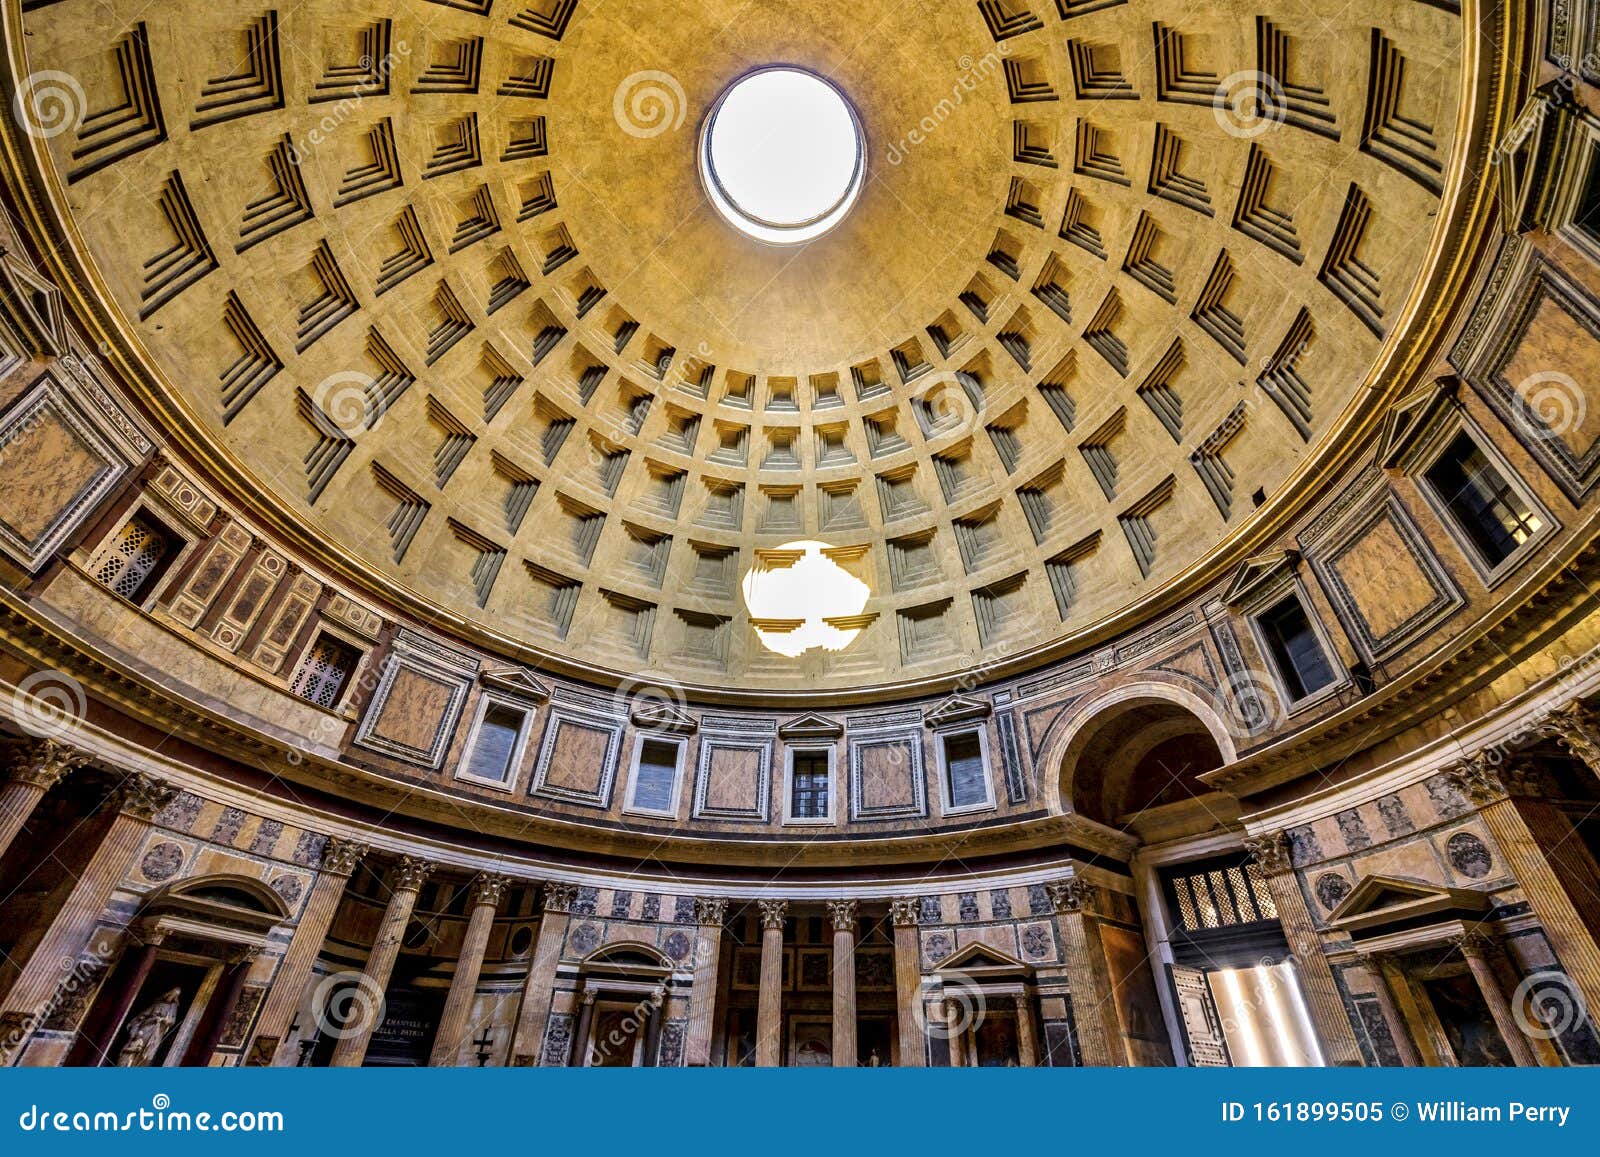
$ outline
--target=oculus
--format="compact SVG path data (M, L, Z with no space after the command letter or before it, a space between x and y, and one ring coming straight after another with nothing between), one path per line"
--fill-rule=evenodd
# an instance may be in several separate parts
M709 199L724 219L746 235L769 244L790 245L814 240L838 225L849 213L862 191L865 174L865 142L858 115L839 89L819 75L792 67L769 67L744 75L721 94L707 115L699 139L699 172Z

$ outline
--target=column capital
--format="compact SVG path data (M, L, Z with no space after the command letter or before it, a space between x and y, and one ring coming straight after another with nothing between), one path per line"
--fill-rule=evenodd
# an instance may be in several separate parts
M1450 944L1459 951L1465 959L1485 959L1495 943L1491 937L1478 929L1471 929L1458 936L1451 938Z
M153 820L178 794L178 789L162 779L140 772L131 772L113 789L111 800L118 811L131 817L148 822Z
M1595 770L1600 772L1600 713L1580 700L1574 699L1552 710L1535 730L1538 734L1556 739L1566 750Z
M471 881L470 904L475 907L483 906L497 908L507 890L513 882L511 877L501 873L481 872Z
M1047 882L1046 887L1048 897L1056 913L1077 913L1092 907L1097 891L1093 885L1079 877L1071 877L1066 879Z
M544 885L542 906L545 913L556 914L568 914L576 900L578 888L575 884L552 882Z
M897 897L890 900L890 909L892 922L895 927L916 927L920 921L920 900L915 897Z
M859 903L856 899L828 900L827 905L835 932L854 932L859 910Z
M1504 775L1504 764L1495 754L1485 751L1465 759L1460 765L1448 773L1448 780L1473 806L1481 808L1509 796L1511 791Z
M370 851L370 846L362 842L336 837L329 837L322 851L321 870L336 875L348 876L352 874L360 862Z
M70 745L51 738L41 738L15 745L6 751L4 780L21 783L47 791L72 771L84 766L89 760L86 755Z
M1293 869L1292 843L1285 831L1273 831L1245 837L1243 843L1246 851L1264 873L1270 876L1289 872Z
M762 925L764 929L781 929L787 916L789 905L788 899L763 899L757 901L761 916Z
M598 994L598 990L586 987L583 992L581 998L581 1004L591 1006L595 1003Z
M1357 950L1357 958L1363 966L1376 973L1381 973L1385 965L1393 962L1394 956L1392 952L1377 950Z
M720 927L724 922L729 902L726 898L716 897L698 897L693 900L697 924Z
M390 866L385 878L390 888L396 891L418 891L426 880L436 869L437 864L419 857L403 855Z

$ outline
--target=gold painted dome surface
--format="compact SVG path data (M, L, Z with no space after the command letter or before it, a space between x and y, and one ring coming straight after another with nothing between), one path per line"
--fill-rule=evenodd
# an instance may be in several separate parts
M327 563L506 651L596 673L654 667L704 687L829 690L937 678L987 659L1085 643L1248 535L1250 515L1331 448L1375 372L1409 339L1407 302L1429 273L1436 214L1459 152L1460 16L1420 1L1201 9L1164 3L995 0L897 5L536 0L305 3L292 8L67 0L27 10L22 48L42 121L59 94L68 115L37 133L76 256L100 278L109 348L139 362L176 435L204 449L263 517L320 545ZM859 111L868 146L866 189L841 226L803 248L764 247L735 232L707 205L695 164L700 118L731 82L775 62L828 76ZM815 541L873 592L848 649L787 658L762 647L739 588L750 568L791 566L798 542Z

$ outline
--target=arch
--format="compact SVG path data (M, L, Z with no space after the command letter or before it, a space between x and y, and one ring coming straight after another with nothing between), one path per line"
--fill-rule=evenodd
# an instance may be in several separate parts
M219 909L255 919L270 918L270 923L275 924L289 918L290 910L282 896L258 879L235 873L219 873L175 881L147 894L141 909L142 915L175 910L207 911Z
M587 971L656 973L673 970L672 962L655 946L642 941L628 940L602 946L583 959L580 967Z
M1167 794L1193 798L1209 793L1195 777L1233 761L1238 756L1233 737L1215 704L1187 685L1150 676L1096 695L1075 706L1039 760L1041 768L1059 770L1048 782L1054 793L1053 807L1117 827L1131 799L1139 809L1173 801L1153 792L1148 781L1155 766L1180 768L1171 774Z

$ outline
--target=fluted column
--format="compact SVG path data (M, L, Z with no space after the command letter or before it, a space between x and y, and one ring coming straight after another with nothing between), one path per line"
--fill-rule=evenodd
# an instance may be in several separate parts
M759 905L763 930L758 1005L756 1055L756 1064L760 1067L777 1067L782 1061L782 998L783 932L788 906L787 900L760 900Z
M1422 1062L1408 1025L1395 996L1390 973L1399 969L1389 960L1378 953L1361 956L1362 965L1369 971L1374 995L1378 1002L1380 1010L1402 1064L1408 1067L1419 1067Z
M573 1036L573 1050L568 1067L587 1067L593 1026L593 1020L597 991L591 988L587 988L582 991L580 998L580 1008Z
M435 867L431 862L413 856L402 856L384 877L391 893L377 935L363 970L363 987L379 997L371 1014L354 1025L347 1025L335 1046L330 1062L330 1067L359 1067L363 1062L372 1036L382 1019L382 1001L421 887Z
M124 878L155 816L174 798L178 791L163 780L138 772L129 774L114 790L106 806L116 808L116 814L82 872L0 1004L0 1063L23 1046L47 1015L55 992L76 965L77 959L116 887Z
M577 894L576 885L552 882L543 888L542 913L537 940L527 976L512 1049L513 1064L517 1066L535 1066L541 1064L544 1036L548 1023L557 967L570 921L570 913Z
M1536 1067L1538 1061L1509 1004L1488 955L1492 948L1491 940L1481 932L1471 931L1451 941L1466 961L1496 1025L1516 1065L1524 1067Z
M912 896L891 900L891 917L893 932L899 1050L898 1064L903 1067L924 1067L926 1063L925 1013L921 1005L921 975L919 933L919 901Z
M1450 778L1457 788L1478 808L1481 817L1525 895L1564 970L1580 992L1588 1008L1600 1010L1600 946L1595 938L1600 931L1600 883L1593 861L1565 817L1543 801L1544 778L1538 768L1528 763L1497 766L1482 756L1465 762Z
M1084 911L1093 907L1095 889L1084 880L1074 877L1047 883L1047 893L1055 910L1058 929L1065 949L1072 1004L1083 1061L1086 1066L1106 1066L1126 1064L1125 1050L1121 1046L1121 1029L1113 999L1110 975L1099 941L1098 932Z
M719 983L718 969L721 953L721 938L728 902L721 898L696 898L695 908L698 931L695 948L694 969L690 995L690 1013L685 1046L685 1065L690 1066L707 1066L709 1062L716 1015L716 1006Z
M1033 1001L1029 992L1025 991L1016 995L1015 999L1018 1039L1019 1067L1036 1067L1039 1063L1033 1011Z
M1357 1038L1297 879L1286 833L1277 832L1246 839L1245 846L1265 874L1283 930L1291 949L1297 978L1326 1063L1337 1066L1359 1066L1365 1064Z
M46 793L71 771L83 766L87 757L70 746L48 737L17 745L6 752L4 780L0 785L0 856L4 855Z
M665 987L659 987L650 994L648 1001L649 1010L647 1014L643 1055L641 1067L657 1067L664 1011L665 995Z
M855 944L858 901L852 900L829 901L828 905L833 927L833 999L832 1051L834 1067L855 1067L858 1059L857 1036L857 1011L855 981Z
M314 968L351 875L369 850L366 844L338 838L329 838L322 851L321 869L303 907L287 949L279 965L257 1021L256 1033L247 1064L293 1066L296 1062L296 1050L286 1038L306 992Z
M506 874L482 873L475 878L471 887L469 920L428 1064L435 1067L453 1065L462 1043L471 1036L470 1018L487 946L498 907L511 880Z

